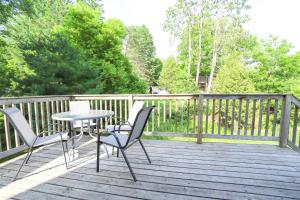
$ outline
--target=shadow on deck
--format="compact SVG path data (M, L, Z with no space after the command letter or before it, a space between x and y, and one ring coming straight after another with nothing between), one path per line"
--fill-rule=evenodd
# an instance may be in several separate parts
M300 199L300 154L286 148L285 149L269 145L257 145L212 143L198 144L190 142L160 141L145 140L145 145L154 164L149 165L146 158L138 144L127 150L128 156L139 181L134 182L122 157L118 158L114 155L109 158L102 152L102 157L100 163L100 172L96 174L95 161L96 145L94 141L86 140L81 143L76 155L77 159L72 163L73 167L67 171L64 165L61 146L57 145L50 146L35 152L28 164L23 167L20 177L26 177L12 183L12 178L22 161L21 157L7 162L0 165L0 198L27 199L148 199L235 199Z

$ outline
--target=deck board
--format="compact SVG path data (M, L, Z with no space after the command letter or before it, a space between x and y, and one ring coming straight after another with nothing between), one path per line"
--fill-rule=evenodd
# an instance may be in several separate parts
M25 177L14 182L11 181L22 161L22 156L0 165L0 199L6 198L15 199L101 199L224 199L300 199L300 154L288 149L283 149L276 146L265 145L207 143L199 145L192 142L160 141L148 140L144 142L153 163L149 165L146 158L138 144L127 150L128 157L138 180L135 184L122 157L118 158L114 155L107 158L103 151L100 163L100 172L96 174L95 167L95 142L90 141L85 138L79 148L76 155L76 161L72 162L72 168L67 171L64 165L62 153L60 145L49 146L34 152L29 163L23 167L20 177Z

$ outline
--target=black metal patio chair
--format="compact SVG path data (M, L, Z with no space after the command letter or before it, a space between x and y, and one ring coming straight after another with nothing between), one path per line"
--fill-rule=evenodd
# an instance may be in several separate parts
M97 164L96 169L98 173L99 171L100 157L100 146L103 144L109 145L118 149L118 153L120 149L123 156L132 176L134 181L137 181L136 177L124 151L137 142L139 142L150 164L151 164L151 161L143 144L140 138L141 138L143 132L146 125L148 119L151 113L155 106L150 106L152 107L145 107L140 110L137 114L137 116L132 126L132 128L128 135L126 134L121 134L120 132L122 129L122 125L124 125L128 126L129 124L125 122L120 123L118 127L118 129L114 128L114 131L109 132L110 135L106 137L101 138L99 133L98 137L97 142Z

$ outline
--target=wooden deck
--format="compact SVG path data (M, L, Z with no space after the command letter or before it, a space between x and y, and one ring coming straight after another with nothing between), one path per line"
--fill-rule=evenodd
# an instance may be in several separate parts
M72 164L72 168L67 171L64 164L60 145L49 146L34 153L30 161L23 169L20 177L27 176L14 182L11 181L22 160L18 158L0 165L0 199L157 199L170 199L174 200L189 199L234 199L238 200L245 199L300 199L300 154L288 149L283 149L275 146L213 143L198 144L191 142L157 141L148 140L144 142L152 160L153 164L149 165L138 143L126 151L137 177L138 181L134 183L122 157L118 159L115 155L108 158L102 153L100 172L96 174L95 165L96 146L94 141L87 140L82 142L75 160Z

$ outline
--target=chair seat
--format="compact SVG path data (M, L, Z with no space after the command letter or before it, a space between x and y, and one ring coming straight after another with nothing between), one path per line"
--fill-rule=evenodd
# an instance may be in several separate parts
M120 125L115 125L117 126L113 125L109 125L105 127L108 132L113 132L114 131L114 127L116 131L119 130ZM132 129L132 127L128 125L122 125L120 129L120 131L131 131Z
M106 137L100 138L100 141L104 143L115 147L119 147L119 146L114 136L112 135ZM115 133L119 140L122 148L123 147L127 144L126 143L128 138L128 135L121 134L117 133Z
M61 133L56 133L52 135L42 137L38 137L38 138L35 143L34 146L35 147L46 145L61 141L61 137L60 134L62 134L62 138L63 140L67 140L69 139L68 134L67 132L59 132Z

